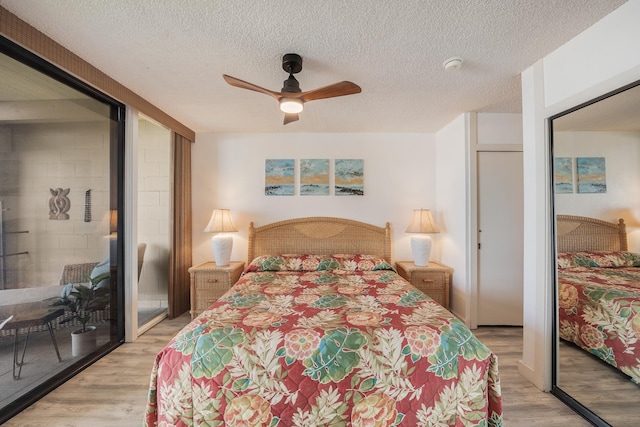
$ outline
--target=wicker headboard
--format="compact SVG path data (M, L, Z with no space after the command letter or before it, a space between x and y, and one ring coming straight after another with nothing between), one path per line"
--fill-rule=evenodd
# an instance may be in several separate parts
M357 221L346 219L327 217L308 217L281 221L255 228L252 221L250 225L248 236L248 262L260 255L299 254L312 254L325 255L343 253L359 253L379 256L391 263L391 236L389 223L383 228Z
M591 251L627 251L628 247L626 231L626 226L623 219L619 219L618 223L616 224L593 218L579 216L565 215L557 215L557 224L556 228L557 240L557 253L566 252Z

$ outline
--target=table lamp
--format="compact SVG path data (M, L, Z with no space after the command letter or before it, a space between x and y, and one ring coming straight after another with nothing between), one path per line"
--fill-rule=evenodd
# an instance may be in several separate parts
M411 244L414 263L417 266L427 266L429 262L429 258L432 245L432 238L427 234L440 233L434 221L430 210L426 209L417 209L413 211L413 215L410 223L406 230L407 233L416 233L411 239Z
M233 243L233 237L226 233L238 231L232 221L229 209L214 209L210 219L204 231L214 233L218 233L213 236L211 240L212 247L215 263L219 266L225 266L229 265L230 261Z

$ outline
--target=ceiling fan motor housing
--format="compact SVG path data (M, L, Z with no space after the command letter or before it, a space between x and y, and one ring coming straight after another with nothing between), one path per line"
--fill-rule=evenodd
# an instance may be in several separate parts
M302 57L296 54L292 53L288 53L283 56L282 62L282 66L283 70L290 74L295 74L301 71L302 67Z
M292 92L297 93L301 92L301 90L299 86L299 83L292 74L288 79L283 82L283 87L281 91L282 92Z
M301 92L299 82L294 78L293 74L300 72L302 68L302 59L299 55L290 53L283 56L283 61L282 66L283 70L289 73L289 78L283 82L283 87L280 92L299 93Z

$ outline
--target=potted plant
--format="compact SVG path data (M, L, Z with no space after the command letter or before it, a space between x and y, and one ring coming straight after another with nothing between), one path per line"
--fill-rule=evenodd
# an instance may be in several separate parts
M95 276L87 276L88 284L76 283L69 283L64 286L59 297L55 297L48 299L52 306L65 306L70 313L62 322L70 322L77 318L83 328L71 331L72 343L72 355L77 356L87 354L93 351L97 345L96 334L96 326L86 326L91 319L92 313L106 308L109 303L110 298L109 293L109 281L110 273L106 272Z

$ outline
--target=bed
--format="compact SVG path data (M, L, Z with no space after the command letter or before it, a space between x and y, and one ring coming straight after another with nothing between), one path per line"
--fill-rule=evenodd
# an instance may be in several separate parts
M390 226L379 227L347 219L316 217L288 220L249 229L248 254L250 262L239 281L224 295L177 334L157 356L152 371L144 425L314 426L502 426L502 406L497 357L483 344L457 318L399 276L391 266Z
M635 383L640 384L640 280L640 254L628 252L626 225L621 218L617 224L581 216L557 215L557 230L559 337L574 344L628 375Z

